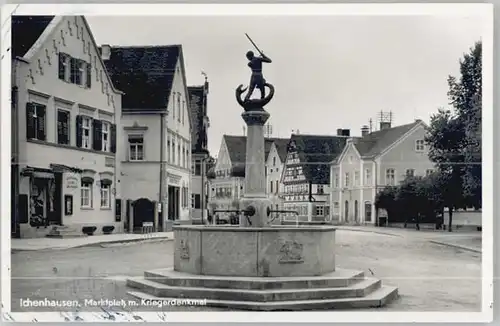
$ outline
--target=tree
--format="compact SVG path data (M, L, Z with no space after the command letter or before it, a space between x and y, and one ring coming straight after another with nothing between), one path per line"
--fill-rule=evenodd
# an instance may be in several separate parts
M481 132L481 108L482 82L481 78L482 70L482 43L478 41L470 51L460 62L460 79L450 76L448 80L449 90L448 95L454 111L440 109L437 114L432 116L426 139L429 149L429 158L436 163L438 171L434 181L440 187L443 204L449 208L449 224L448 231L452 231L452 223L453 211L458 208L463 208L464 204L472 204L477 207L481 200Z
M388 216L388 218L397 214L398 212L398 208L396 198L398 190L397 186L385 186L381 191L377 193L375 201L375 207L377 210L382 209L386 209Z
M455 109L457 116L465 130L464 144L465 158L464 156L465 169L463 177L464 179L464 198L469 205L477 208L481 208L481 156L482 96L482 42L477 42L460 62L460 70L461 76L459 80L451 75L448 79L449 89L448 95L452 105Z

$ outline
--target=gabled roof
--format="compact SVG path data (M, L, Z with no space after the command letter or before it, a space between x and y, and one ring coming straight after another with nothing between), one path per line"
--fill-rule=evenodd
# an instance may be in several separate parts
M330 181L330 162L337 158L342 152L346 144L347 137L343 136L336 136L292 134L289 145L290 144L294 143L300 160L306 181L311 182L314 184L328 184Z
M232 166L232 176L236 176L243 177L245 174L246 150L246 136L223 135L224 140L226 144L230 158ZM280 142L285 141L289 142L287 139L273 138L265 138L265 158L266 162L270 151L272 143L277 141Z
M13 15L11 20L12 22L11 37L12 43L11 47L12 53L12 58L19 57L23 57L40 37L55 16L21 16Z
M170 95L176 67L178 61L182 55L182 45L170 45L168 46L111 46L111 55L109 59L104 61L107 69L113 81L114 85L125 93L122 98L122 111L161 111L166 109Z
M420 120L416 120L415 122L391 128L379 130L371 133L363 137L357 137L353 138L354 144L356 148L362 157L372 157L376 156L380 154L386 149L421 122Z
M279 139L279 138L274 140L274 143L276 147L278 154L282 163L284 163L286 159L287 154L287 150L289 141L289 139Z

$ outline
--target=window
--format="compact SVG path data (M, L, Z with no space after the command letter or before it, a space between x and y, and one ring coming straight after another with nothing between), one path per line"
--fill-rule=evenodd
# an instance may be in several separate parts
M86 69L87 63L81 60L77 60L78 72L78 77L76 82L75 83L79 85L85 85L85 80L87 68Z
M191 207L195 209L201 209L201 195L199 194L192 194L191 197Z
M185 102L183 99L182 104L182 123L184 126L185 122Z
M407 169L406 172L406 177L413 177L415 173L415 170L413 169Z
M395 186L395 170L393 169L387 169L386 172L386 185Z
M339 213L339 202L334 202L333 207L333 215L337 216Z
M194 175L200 176L202 173L201 174L202 167L201 162L200 160L196 160L195 162L194 169Z
M60 144L69 145L70 143L70 133L69 129L70 123L70 112L65 110L59 109L57 109L57 143Z
M431 174L435 171L433 169L427 169L426 172L426 176L432 175Z
M26 104L26 109L27 139L35 139L43 141L47 140L46 139L46 106L41 104L31 102Z
M70 56L64 53L59 52L59 62L58 71L59 79L64 81L69 82L70 72Z
M109 135L110 131L110 124L106 122L102 122L101 138L102 140L102 151L107 152L109 152L110 148L110 139Z
M88 117L82 117L82 148L89 149L91 148L91 134L92 118Z
M324 206L316 206L316 216L324 216Z
M425 149L425 144L424 140L416 140L415 145L415 151L419 152L423 152Z
M111 207L110 202L110 193L111 195L110 188L110 184L103 184L101 183L100 191L101 197L101 208L109 209Z
M350 183L349 177L349 173L347 171L345 174L344 185L346 188L349 187Z
M174 164L175 164L176 160L176 149L175 142L175 138L176 137L172 138L172 159L171 163Z
M276 157L273 157L273 166L276 166Z
M324 185L317 185L317 193L320 194L324 194Z
M354 174L354 184L355 186L359 186L360 184L360 176L359 171L355 171Z
M279 192L279 183L277 179L275 182L275 193L278 194Z
M81 207L84 208L92 208L92 183L87 181L82 181L81 186Z
M130 135L129 138L129 160L132 161L143 161L144 159L144 145L143 136L141 135Z
M337 172L334 176L334 188L338 188L339 186L339 175Z
M371 171L370 169L366 169L365 171L364 184L367 185L371 185L372 182Z
M179 93L177 93L177 102L178 114L177 119L178 117L178 122L181 122L181 106L180 102L181 94Z
M270 181L270 193L273 193L273 181Z
M178 153L177 158L177 165L180 165L181 163L181 147L180 142L177 147L177 152L178 150L177 155Z

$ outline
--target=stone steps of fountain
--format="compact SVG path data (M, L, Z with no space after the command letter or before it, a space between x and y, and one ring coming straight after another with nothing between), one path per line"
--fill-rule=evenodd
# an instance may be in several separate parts
M328 299L308 300L272 301L265 302L251 301L221 300L206 299L207 306L218 307L222 307L230 309L252 310L265 311L286 311L309 310L367 308L380 307L398 297L398 291L396 287L388 286L383 286L363 297ZM128 295L141 300L160 301L174 300L180 298L168 297L160 297L142 292L133 291L129 291Z
M127 279L127 286L137 289L151 295L158 297L167 297L214 300L229 301L248 301L255 302L288 301L315 300L329 299L352 298L363 297L380 288L381 286L381 281L373 278L366 278L346 287L324 288L281 289L252 290L244 289L212 288L203 287L173 286L168 285L145 279Z
M198 275L174 271L172 267L171 268L149 271L144 272L145 279L171 286L192 287L242 289L254 290L275 289L292 289L315 288L327 288L346 287L364 278L364 272L355 270L337 269L336 271L319 276L297 277L236 277L222 276Z

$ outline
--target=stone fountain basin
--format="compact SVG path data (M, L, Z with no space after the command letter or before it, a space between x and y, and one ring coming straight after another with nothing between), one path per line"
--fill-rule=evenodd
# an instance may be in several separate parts
M189 226L173 226L175 240L174 267L175 271L201 275L210 275L252 277L279 277L318 276L335 271L335 227L329 226L302 226L298 227L282 226L275 226L258 228L234 226L217 226L189 225Z

